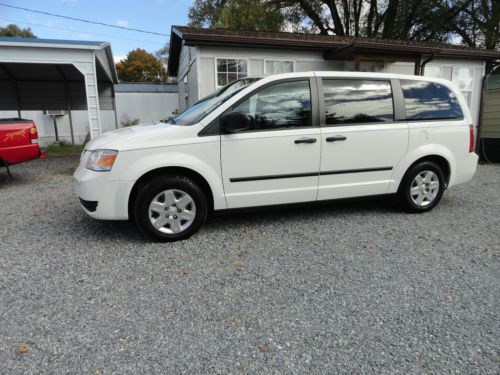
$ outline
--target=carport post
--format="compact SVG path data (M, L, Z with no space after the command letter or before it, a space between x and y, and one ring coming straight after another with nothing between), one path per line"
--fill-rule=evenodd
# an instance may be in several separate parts
M59 142L58 133L56 118L57 117L53 115L53 117L52 115L53 121L55 133L56 142Z
M114 111L115 127L117 130L118 128L118 123L117 114L115 90L113 85L112 94L113 94L112 97Z
M66 101L68 114L69 116L70 129L71 139L72 145L75 145L74 135L73 124L71 106L70 99L69 94L70 96L69 84L67 80L65 80L65 81Z
M74 144L75 146L73 125L71 108L70 91L69 83L66 77L66 76L59 65L55 65L59 73L62 77L64 81L65 89L65 93L66 105L69 117L70 128L71 140L73 146ZM56 137L57 135L57 130L56 132Z
M17 108L18 116L18 118L22 118L21 115L21 103L20 94L19 85L17 81L16 79L15 83L16 91L18 110Z
M74 134L73 125L72 116L71 107L68 101L68 109L67 107L69 117L70 127L71 139L72 145L75 145Z

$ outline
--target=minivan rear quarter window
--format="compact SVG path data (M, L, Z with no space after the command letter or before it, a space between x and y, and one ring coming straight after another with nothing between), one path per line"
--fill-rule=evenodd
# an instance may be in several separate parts
M434 82L414 80L401 80L401 84L403 91L407 120L432 120L463 119L463 114L459 103L454 93L444 85Z
M375 80L349 79L323 79L323 87L327 125L354 124L371 123L390 122L394 122L394 115L391 85L389 81Z

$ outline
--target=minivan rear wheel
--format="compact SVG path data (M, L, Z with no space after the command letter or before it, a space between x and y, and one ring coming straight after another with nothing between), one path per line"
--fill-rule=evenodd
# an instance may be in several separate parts
M195 182L184 176L161 176L148 181L140 187L134 206L134 214L135 220L140 230L149 237L154 240L165 242L185 239L197 232L206 219L208 210L207 200L202 190Z
M398 193L400 204L405 211L419 213L429 211L438 204L444 192L445 186L445 180L443 171L438 165L430 161L425 161L415 165L405 174Z

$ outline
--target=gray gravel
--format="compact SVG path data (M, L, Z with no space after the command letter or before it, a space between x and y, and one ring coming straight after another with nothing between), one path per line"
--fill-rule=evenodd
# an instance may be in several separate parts
M131 223L121 222L101 222L90 219L81 210L73 194L71 173L78 162L74 157L55 157L13 167L13 181L0 171L0 374L61 373L98 374L123 373L270 373L298 374L311 373L441 373L480 374L500 372L500 264L500 166L480 166L473 182L450 189L436 209L424 215L405 215L383 200L339 204L322 207L213 217L191 240L170 244L148 243Z

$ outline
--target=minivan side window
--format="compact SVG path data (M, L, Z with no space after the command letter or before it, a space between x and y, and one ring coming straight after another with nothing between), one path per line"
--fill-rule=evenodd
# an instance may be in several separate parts
M457 119L463 119L463 114L459 103L454 93L445 86L438 83L415 80L401 80L401 84L403 91L407 120L434 120Z
M311 114L311 98L309 80L297 80L278 83L264 88L249 97L232 109L232 112L240 112L249 115L252 121L252 128L249 130L269 130L296 127L308 127L312 125Z
M356 124L371 123L394 122L394 113L391 86L390 81L355 79L322 79L323 87L327 125Z

